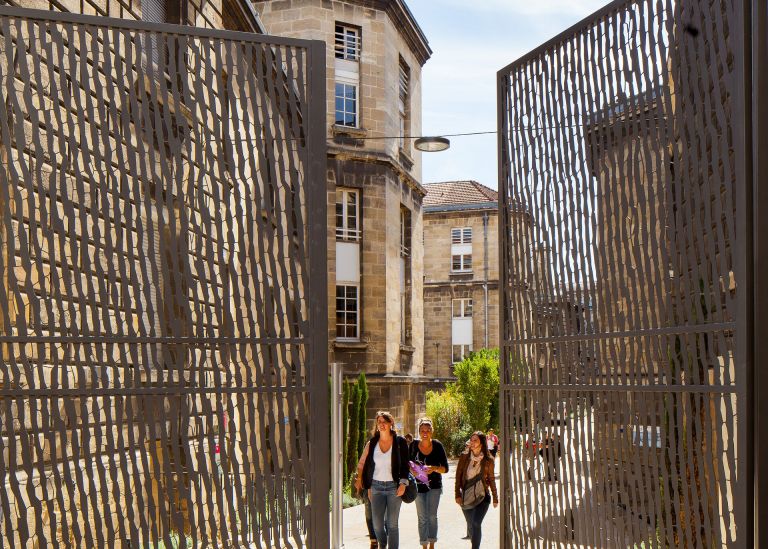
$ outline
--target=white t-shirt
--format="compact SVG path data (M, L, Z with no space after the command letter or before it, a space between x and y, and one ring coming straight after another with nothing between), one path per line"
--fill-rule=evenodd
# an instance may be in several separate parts
M378 443L375 444L373 459L374 465L373 480L380 481L393 481L392 470L392 448L394 445L394 440L391 448L386 452L382 452Z
M487 437L486 440L487 446L489 450L493 450L495 447L495 443L492 437Z

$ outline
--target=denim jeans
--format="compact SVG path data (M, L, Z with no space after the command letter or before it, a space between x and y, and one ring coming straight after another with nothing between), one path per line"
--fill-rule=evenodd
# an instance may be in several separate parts
M399 549L399 536L398 523L400 507L402 500L396 494L398 485L392 481L381 481L373 480L371 490L371 506L373 525L380 549Z
M375 541L376 537L375 532L373 526L372 514L371 509L371 504L370 500L368 496L368 490L364 489L361 492L361 498L364 502L366 523L370 539Z
M481 524L489 508L491 501L491 495L486 495L485 499L477 506L471 509L464 509L463 512L468 524L471 524L471 545L472 549L479 549L482 537Z
M440 499L442 493L442 489L431 489L426 492L419 492L415 501L418 518L418 527L420 544L425 545L431 542L433 543L437 541L437 533L438 527L437 516L437 512Z

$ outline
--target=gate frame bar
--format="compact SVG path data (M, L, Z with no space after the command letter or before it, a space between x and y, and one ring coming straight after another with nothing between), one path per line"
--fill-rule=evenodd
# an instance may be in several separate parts
M768 324L768 214L768 157L765 153L768 148L768 77L768 4L763 0L746 1L751 4L751 43L752 115L751 119L752 155L752 185L753 293L753 349L752 396L753 400L752 433L753 482L754 521L753 528L753 547L768 547L768 448L764 448L768 441L768 378L768 338L759 336Z
M326 45L324 41L314 40L308 45L307 52L309 65L307 78L308 98L308 140L307 145L308 163L304 181L307 199L309 267L308 287L306 293L309 308L310 330L310 342L308 356L310 379L310 415L316 418L329 418L328 363L327 341L328 335L327 233L328 229L326 180L325 175L327 156L326 131ZM309 515L306 540L309 548L328 548L330 537L330 526L328 493L330 489L330 443L327 430L319 429L309 429L311 471ZM318 235L323 239L322 245L312 246L312 239Z

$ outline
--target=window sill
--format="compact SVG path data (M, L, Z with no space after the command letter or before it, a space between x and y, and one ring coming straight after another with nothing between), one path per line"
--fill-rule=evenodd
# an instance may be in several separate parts
M334 137L338 136L342 136L356 138L367 137L369 131L364 128L358 127L345 126L334 124L331 128Z
M449 274L450 277L470 277L473 275L473 271L469 270L471 271L451 271Z
M334 348L338 349L355 350L366 350L368 347L368 342L340 340L336 339L334 342Z
M401 344L400 347L400 352L403 353L409 354L413 354L416 350L414 346L407 345Z

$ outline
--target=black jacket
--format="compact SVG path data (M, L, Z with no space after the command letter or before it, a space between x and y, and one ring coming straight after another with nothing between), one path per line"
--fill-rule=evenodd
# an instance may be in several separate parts
M409 473L408 454L408 445L406 440L400 436L396 436L392 449L392 476L394 481L399 484L400 480L408 480ZM375 448L379 441L379 434L378 432L370 439L368 454L365 461L362 478L363 486L366 489L371 488L375 466L373 458Z

